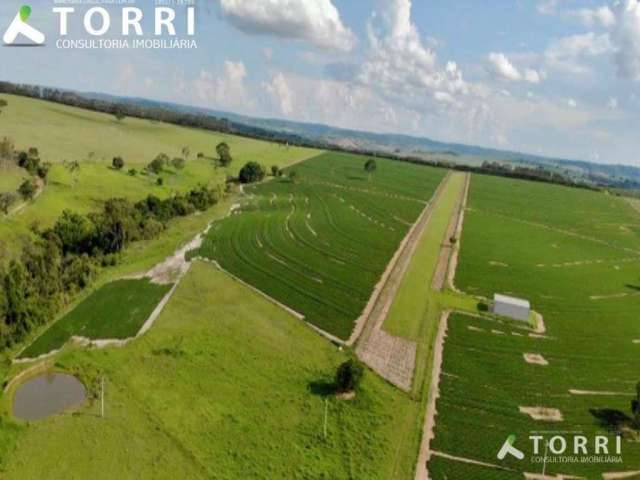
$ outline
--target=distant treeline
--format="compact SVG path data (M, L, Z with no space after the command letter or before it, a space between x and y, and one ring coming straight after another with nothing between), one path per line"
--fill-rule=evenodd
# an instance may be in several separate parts
M210 115L189 113L154 105L149 102L141 102L129 101L117 102L101 99L89 98L77 93L73 92L38 86L0 82L0 93L11 94L30 97L114 115L120 118L127 116L226 133L288 145L351 153L449 169L557 184L572 187L596 190L607 186L575 181L566 176L543 167L514 166L496 162L486 162L478 167L463 165L446 161L426 160L417 156L409 156L363 149L351 149L342 147L320 140L313 140L294 134L290 134L246 125Z
M212 190L202 186L182 195L177 195L164 200L152 195L135 204L126 199L111 199L105 202L102 210L86 215L65 211L51 228L41 231L34 229L35 238L26 243L19 258L11 260L5 268L6 261L0 261L0 348L12 345L19 342L36 327L49 321L80 291L89 286L100 268L116 265L119 255L130 243L156 237L164 230L171 219L206 210L218 202L222 195L221 190Z

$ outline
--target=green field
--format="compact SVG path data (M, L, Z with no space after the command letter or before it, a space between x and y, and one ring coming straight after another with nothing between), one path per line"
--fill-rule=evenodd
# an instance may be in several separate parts
M495 464L497 451L510 433L522 439L517 446L528 454L529 444L526 439L531 431L548 430L582 432L591 438L597 433L621 428L609 419L612 413L628 417L636 383L640 380L634 361L640 350L633 340L640 339L638 294L640 281L640 219L624 200L603 194L542 184L480 176L473 176L456 285L463 290L484 297L505 293L529 299L535 309L543 314L547 328L546 339L520 335L522 330L509 323L456 315L451 317L445 346L441 393L437 406L436 435L432 448L448 454ZM562 473L597 478L604 472L636 469L640 462L640 443L626 439L623 446L623 464L548 464L546 473ZM430 466L434 479L452 478L465 470L470 478L516 478L509 474L435 457ZM563 422L536 421L518 411L521 406L554 408L562 412ZM506 465L519 471L541 472L542 465L504 461ZM549 362L548 366L526 363L523 353L540 354ZM587 392L583 395L571 394L570 390Z
M71 311L51 326L27 348L21 353L20 357L27 358L34 358L60 348L73 336L85 337L92 340L101 339L123 339L134 337L162 299L171 290L171 285L159 285L151 283L147 278L139 280L121 280L107 284L92 293Z
M65 351L55 359L58 367L77 374L96 395L100 376L106 377L106 419L99 418L99 402L89 403L74 415L63 415L25 425L12 434L15 446L2 461L4 479L120 478L317 479L407 479L412 471L396 473L396 446L415 410L409 398L367 371L356 400L344 402L326 394L336 367L346 355L289 315L209 265L197 262L182 282L156 324L144 337L120 349ZM328 407L327 438L322 435L326 399Z
M212 185L223 183L227 174L236 174L245 162L254 160L269 166L278 165L283 167L318 154L317 150L282 146L277 144L146 120L129 118L119 123L113 116L28 98L2 95L9 103L0 117L0 135L10 137L19 149L38 147L42 161L54 163L45 192L32 204L11 219L0 216L0 240L12 248L18 245L21 236L29 233L30 226L35 223L48 227L66 208L83 214L97 209L102 201L116 196L138 201L149 194L166 197L175 192L183 192L201 183ZM162 151L171 158L181 156L182 147L189 147L191 153L185 169L178 171L168 167L162 175L164 182L163 186L156 185L156 176L140 173L132 178L127 172L132 168L140 172ZM229 169L215 169L213 159L216 144L223 141L229 144L234 160ZM111 161L114 156L123 156L126 167L121 171L111 169ZM64 161L79 161L80 171L72 173L62 165ZM0 192L17 184L15 178L8 181L0 180ZM207 158L197 159L198 152L203 152Z
M252 199L228 219L214 226L197 254L216 260L225 269L300 313L311 323L343 339L349 338L355 320L360 316L375 286L400 243L444 177L442 170L379 159L377 172L369 179L363 169L366 157L331 153L316 157L295 167L299 179L294 182L284 179L245 189Z

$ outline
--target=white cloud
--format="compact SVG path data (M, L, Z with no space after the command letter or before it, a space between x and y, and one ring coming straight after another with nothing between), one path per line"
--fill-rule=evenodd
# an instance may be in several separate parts
M502 80L514 82L522 82L522 81L534 84L540 83L543 77L541 73L531 68L527 68L522 72L509 60L505 54L496 52L489 53L488 59L492 73Z
M229 0L220 0L221 9L224 16L239 29L249 34L266 34L288 39L304 40L319 47L347 51L351 50L355 46L356 40L354 35L343 23L339 12L330 0L271 0L267 1Z
M293 94L285 76L280 72L273 76L272 81L264 85L266 91L276 102L281 113L286 116L290 116L294 112L293 101Z
M580 19L583 24L588 27L600 26L606 28L612 28L616 23L616 17L613 11L606 5L596 8L585 8L569 12L569 15Z
M612 110L616 110L618 107L619 103L617 98L615 97L610 97L607 103L607 107Z
M247 76L247 71L243 62L234 62L226 59L222 73L212 72L202 69L199 75L192 83L192 85L182 87L192 91L192 92L199 102L209 107L220 108L234 109L245 112L253 110L255 103L250 94L245 84L245 80Z
M640 3L636 0L623 0L618 5L615 12L617 21L612 36L617 49L615 56L615 60L617 67L618 76L625 79L631 79L636 81L640 81Z
M577 103L575 99L571 98L570 97L567 101L567 105L571 108L575 108L577 107Z
M574 75L578 75L587 73L591 70L583 61L588 57L594 57L613 52L614 50L609 34L605 33L600 35L590 32L590 33L575 35L554 39L549 45L544 55L547 67L559 71L565 72Z

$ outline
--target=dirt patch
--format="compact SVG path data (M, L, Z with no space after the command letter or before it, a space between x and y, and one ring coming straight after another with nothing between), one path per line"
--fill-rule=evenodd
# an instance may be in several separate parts
M186 254L190 251L197 249L202 245L203 240L203 236L208 231L210 227L202 234L200 234L169 257L163 262L157 265L148 272L145 276L151 279L152 283L164 285L175 283L186 273L190 265L186 258Z
M635 471L617 472L604 473L602 476L604 480L620 480L633 478L637 478L640 474L640 470Z
M538 354L528 353L524 353L523 356L526 363L543 366L547 366L550 364L549 363L542 355Z
M509 265L505 263L497 261L491 261L490 260L489 265L497 267L501 267L505 268L510 266Z
M356 392L352 391L353 392L347 392L336 394L336 398L340 400L347 401L351 401L355 399L356 397Z
M602 391L594 391L586 390L570 389L569 392L571 395L582 396L628 396L629 394L624 392Z
M617 293L619 294L601 295L589 296L590 300L595 301L600 300L615 299L627 297L630 294L626 293Z
M519 411L524 414L528 415L535 420L541 421L552 422L560 422L564 421L563 415L560 410L554 408L538 407L523 407L519 407Z

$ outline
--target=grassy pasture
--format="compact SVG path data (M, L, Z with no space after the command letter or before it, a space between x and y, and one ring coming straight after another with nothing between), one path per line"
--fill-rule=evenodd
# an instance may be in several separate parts
M136 200L151 194L164 198L177 191L185 191L201 183L212 185L223 183L227 174L236 174L246 161L255 160L268 165L278 165L283 167L318 154L317 150L290 147L218 133L132 118L119 122L112 116L38 100L4 95L9 104L0 117L0 136L12 138L19 150L37 146L43 162L53 162L47 187L39 198L18 214L9 218L0 217L0 241L4 241L9 249L15 249L21 236L29 234L29 228L34 222L47 227L66 209L84 213L96 209L102 201L116 196ZM182 155L181 150L186 146L190 148L191 154L184 169L179 171L168 167L161 175L165 181L163 186L156 185L156 176L143 174L131 176L127 173L132 167L140 172L162 151L171 158ZM228 169L214 167L212 159L217 144L224 141L230 145L234 161ZM114 156L122 156L126 162L122 172L111 169L111 161ZM62 164L66 161L79 161L81 169L72 175ZM17 178L0 180L0 191L18 184ZM208 158L196 159L197 152L203 152Z
M514 433L521 439L516 445L528 454L530 432L544 430L580 431L589 437L615 427L601 418L606 409L630 415L630 402L639 377L633 361L640 352L633 339L640 339L639 315L640 253L628 250L639 243L639 233L629 227L639 220L624 200L601 194L547 185L476 176L472 180L457 278L458 287L470 293L491 298L494 292L508 293L530 299L535 309L544 315L548 338L541 339L518 336L513 324L458 315L452 317L445 345L434 449L450 454L496 464L496 452L509 434ZM625 440L623 447L623 464L548 464L547 472L579 475L598 479L603 472L637 469L640 462L640 444ZM436 478L450 477L462 469L473 473L473 478L511 478L506 474L435 458L431 466ZM535 421L518 411L519 406L542 406L561 410L564 421L557 423ZM530 364L524 360L523 353L541 354L549 363L548 367ZM518 471L540 472L542 465L504 462ZM609 395L574 395L569 390L613 393Z
M3 479L67 478L207 478L230 479L261 478L404 479L411 475L410 471L394 477L396 448L405 426L415 412L410 399L370 373L366 374L356 400L344 402L325 395L336 366L346 358L344 354L292 317L211 266L197 261L152 329L145 336L120 349L66 351L55 358L58 366L77 373L90 386L103 374L106 378L106 419L99 418L99 402L89 403L76 414L59 416L25 425L16 434L15 447L3 461ZM325 398L328 402L327 439L323 438Z
M132 280L121 280L106 284L91 294L67 314L50 327L27 348L21 353L20 357L29 358L38 356L60 348L73 336L79 336L91 339L123 339L135 336L161 300L171 290L171 285L159 285L151 283L148 279Z
M341 338L349 338L354 321L360 316L375 286L400 242L425 206L444 176L445 171L378 159L378 170L370 181L364 171L365 157L332 153L316 157L295 167L299 179L294 183L286 179L272 181L246 190L252 197L239 212L214 226L197 254L219 261L222 267L304 315L308 321Z

